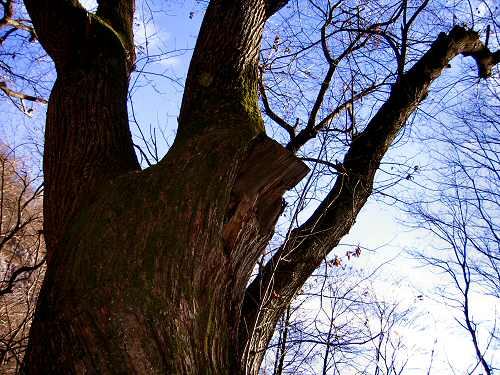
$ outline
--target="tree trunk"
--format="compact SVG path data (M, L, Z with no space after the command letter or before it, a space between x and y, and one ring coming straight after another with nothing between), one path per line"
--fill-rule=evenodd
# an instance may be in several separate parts
M81 373L200 374L237 374L240 370L239 317L247 283L254 265L270 238L276 221L282 209L282 195L307 173L307 167L279 144L265 136L258 105L256 71L262 30L269 11L265 1L244 1L229 6L223 2L213 2L208 9L190 68L180 118L179 131L173 146L159 164L144 171L139 171L127 125L126 96L131 56L123 26L102 10L94 17L62 0L59 6L26 1L41 41L56 63L58 77L49 102L44 167L46 182L45 207L45 229L49 259L47 274L39 299L23 370L27 374ZM57 41L70 50L76 41L81 46L68 55L55 48L52 34L42 32L53 27L44 15L44 6L54 8L82 28L67 41Z

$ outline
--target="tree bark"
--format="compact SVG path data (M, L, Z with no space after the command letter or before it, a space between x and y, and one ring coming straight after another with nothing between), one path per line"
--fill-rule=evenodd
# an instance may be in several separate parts
M131 37L130 27L132 1L100 1L96 15L90 15L74 1L25 1L43 45L55 61L58 75L49 103L44 163L45 183L45 229L49 259L46 277L39 299L23 369L25 374L82 373L123 373L162 374L239 373L241 353L238 332L241 305L252 268L269 240L282 207L282 195L307 173L307 167L279 144L265 136L258 106L256 69L263 25L274 6L260 0L235 2L214 1L209 6L191 65L180 117L179 131L173 146L160 164L141 172L133 151L127 122L126 99L128 76L133 65L133 54L129 49Z
M256 67L264 22L287 1L261 0L213 0L208 7L188 74L175 143L160 163L141 172L128 129L126 101L128 79L134 63L132 24L134 0L100 0L96 14L87 13L76 0L24 0L39 39L56 64L57 80L49 101L45 141L44 170L45 179L44 228L49 259L46 277L38 302L23 370L24 374L130 374L221 374L256 373L277 320L301 285L324 256L349 229L369 194L378 164L407 117L421 101L429 85L453 56L464 51L457 47L439 60L421 82L418 69L427 69L427 63L419 65L394 87L393 94L363 134L355 141L344 161L345 172L321 207L291 238L266 268L264 274L246 288L253 268L271 236L282 207L282 196L308 172L307 167L291 153L265 135L258 103ZM266 289L273 279L272 289L283 297L268 302ZM441 36L437 43L443 40L454 46L451 36Z

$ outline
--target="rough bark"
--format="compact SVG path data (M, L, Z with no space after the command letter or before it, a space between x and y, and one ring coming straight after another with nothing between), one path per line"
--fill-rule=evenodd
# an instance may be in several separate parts
M344 161L345 172L321 207L290 239L257 280L245 292L252 268L268 242L282 207L282 195L307 173L307 167L292 154L265 135L257 100L257 64L262 32L266 19L287 2L268 0L213 0L207 9L188 74L175 142L161 163L141 172L134 153L127 121L126 98L128 79L134 60L131 29L134 0L100 0L95 16L86 12L76 0L24 0L40 41L57 65L57 80L49 101L45 141L44 170L45 177L44 224L49 261L33 324L23 370L25 374L121 373L158 374L223 374L256 373L277 319L305 279L353 223L356 214L367 199L379 162L400 128L425 95L429 85L453 56L466 50L456 46L455 34L441 35L432 50L394 87L392 96L352 146ZM268 302L265 290L272 279L272 288L282 297ZM477 40L465 32L460 42L467 47L469 38Z
M128 49L132 36L129 28L133 6L133 1L100 1L96 15L90 15L74 1L25 1L44 47L55 61L58 75L49 103L44 161L45 185L45 230L50 258L33 325L23 370L26 374L81 373L124 373L161 374L238 373L240 366L239 317L246 287L253 266L270 238L282 204L282 195L307 173L307 167L277 143L265 136L258 107L255 72L263 25L272 8L264 1L212 2L208 9L191 65L180 117L179 131L173 146L160 164L140 172L133 150L127 123L126 100L128 76L133 63L133 55Z
M99 184L121 174L140 169L132 145L126 105L129 76L133 55L128 47L132 42L133 34L114 30L112 20L87 13L77 1L61 0L53 1L27 0L25 4L30 14L40 42L56 63L57 79L51 93L47 113L44 151L44 232L50 259L57 248L57 244L76 213L95 198L95 190Z

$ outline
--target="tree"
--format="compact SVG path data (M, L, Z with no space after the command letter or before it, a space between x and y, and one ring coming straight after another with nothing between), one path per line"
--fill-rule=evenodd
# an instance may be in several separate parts
M100 0L96 13L88 13L76 0L24 0L40 42L55 63L57 78L48 103L44 161L44 229L48 258L47 270L32 326L23 371L27 374L60 373L257 373L265 351L278 320L311 273L347 232L371 193L375 174L385 153L409 117L427 95L430 85L457 54L474 57L481 77L487 77L500 58L500 52L493 53L480 41L478 33L460 26L440 35L412 67L406 70L405 45L393 46L399 66L389 95L364 129L357 130L341 163L335 166L339 174L330 192L308 220L294 230L252 281L251 273L270 238L283 207L282 196L307 173L307 168L293 153L299 146L284 148L265 134L258 102L258 65L260 44L265 22L285 5L286 1L267 0L211 1L208 5L187 77L175 142L160 163L142 171L135 155L128 125L126 101L128 82L135 60L132 30L134 0ZM391 18L402 19L403 37L425 4L415 9L401 3ZM364 39L379 34L384 39L383 25L364 28ZM305 129L305 141L316 136L314 118ZM333 58L328 64L335 70Z
M411 204L408 209L413 218L413 225L430 233L437 240L432 252L424 250L415 253L418 259L424 264L437 270L446 276L447 283L437 289L445 304L457 313L456 322L467 332L477 361L469 366L468 373L481 372L492 375L496 370L493 353L500 340L498 333L499 318L496 309L490 309L479 316L482 305L478 305L488 296L490 301L500 301L500 247L499 226L496 220L500 208L499 189L500 151L498 147L500 123L498 112L500 101L498 93L485 89L482 96L470 99L459 111L454 111L455 125L451 128L445 128L432 140L439 151L434 153L437 160L436 165L441 165L435 174L439 190L425 193L426 200ZM425 185L432 187L432 182Z
M348 266L335 266L335 262L329 262L322 267L311 277L278 324L278 328L269 346L263 364L266 373L279 374L342 374L346 373L365 374L403 374L409 358L414 352L405 344L406 338L395 331L416 326L417 317L413 306L404 307L408 302L396 301L394 296L379 296L377 290L381 286L375 284L380 281L379 272L384 265L379 266L371 272L359 272ZM388 289L400 289L400 284L396 282L382 282L385 294Z
M23 167L23 163L19 160L14 159L15 151L1 144L0 149L0 301L0 369L3 374L15 374L20 366L27 343L30 324L43 273L40 273L44 264L44 247L41 233L42 223L41 196L41 187L35 188L35 178Z

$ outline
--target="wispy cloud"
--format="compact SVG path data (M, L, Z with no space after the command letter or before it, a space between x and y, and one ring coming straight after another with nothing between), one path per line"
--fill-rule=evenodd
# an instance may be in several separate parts
M161 31L159 31L155 23L150 20L146 22L142 20L138 19L134 21L134 34L135 44L143 46L149 48L154 48L166 42L170 37L170 33Z
M79 0L80 4L86 9L89 11L94 11L97 7L97 1L95 0Z

